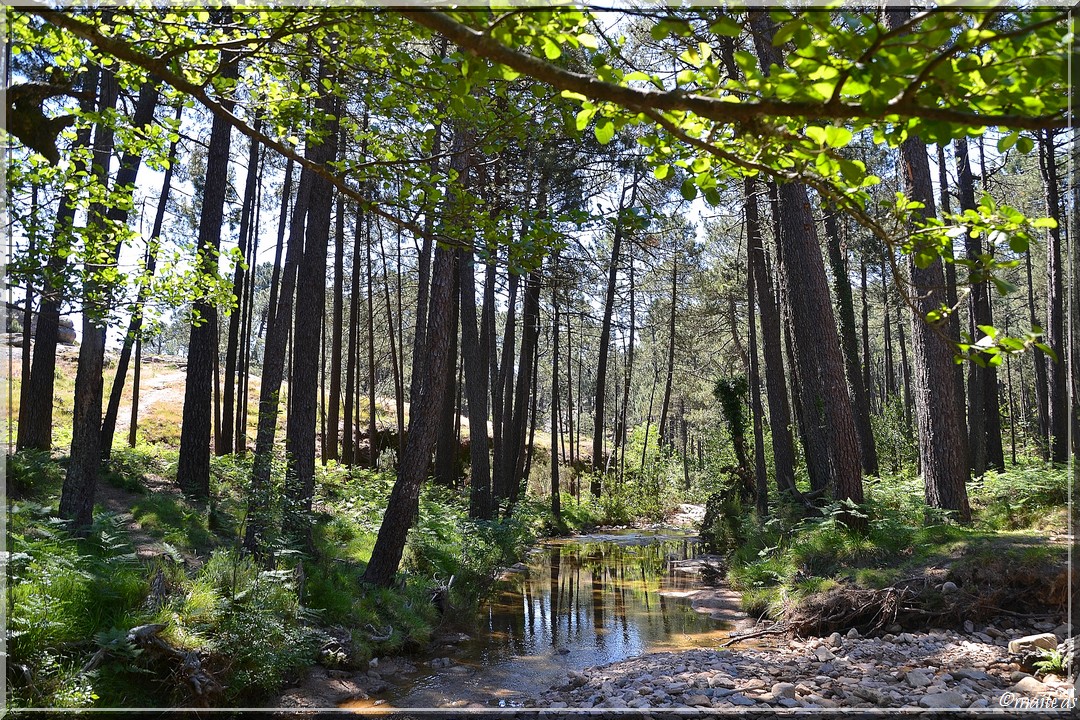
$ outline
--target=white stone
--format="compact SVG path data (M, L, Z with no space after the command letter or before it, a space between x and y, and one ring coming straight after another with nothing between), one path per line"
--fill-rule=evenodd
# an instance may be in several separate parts
M1013 654L1021 655L1041 649L1050 650L1056 649L1058 642L1057 636L1052 633L1044 633L1036 635L1031 635L1023 637L1010 641L1008 648L1009 652Z

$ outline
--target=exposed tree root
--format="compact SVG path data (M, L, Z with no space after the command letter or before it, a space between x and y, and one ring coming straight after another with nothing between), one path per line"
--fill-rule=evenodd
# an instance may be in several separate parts
M951 569L948 575L954 585L946 589L941 576L925 575L906 579L880 589L866 589L843 586L806 598L790 611L787 619L791 629L802 635L824 635L854 627L865 635L895 625L909 630L960 625L964 620L986 619L1002 614L1032 617L1038 615L1061 616L1065 611L1067 574L1064 568L1053 566L1038 568L1009 566L998 567L993 563L973 563Z
M194 703L201 707L210 707L219 696L223 688L211 674L203 668L197 652L176 648L160 637L159 633L167 627L163 624L148 624L132 628L125 638L130 646L139 648L151 655L163 658L175 666L174 672L179 675L191 690ZM83 672L88 672L100 666L108 656L110 648L102 646L82 669Z

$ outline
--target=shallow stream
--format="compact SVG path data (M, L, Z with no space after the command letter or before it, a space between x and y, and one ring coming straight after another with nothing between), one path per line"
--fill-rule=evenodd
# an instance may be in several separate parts
M745 616L739 609L738 595L728 590L706 588L700 577L702 549L694 536L679 532L615 532L548 541L531 551L525 561L504 579L465 641L453 647L442 646L416 664L419 671L389 680L384 707L485 707L518 706L527 695L566 681L566 671L614 662L650 652L717 646ZM449 656L450 667L431 668L430 661ZM345 707L371 707L372 700L351 702Z

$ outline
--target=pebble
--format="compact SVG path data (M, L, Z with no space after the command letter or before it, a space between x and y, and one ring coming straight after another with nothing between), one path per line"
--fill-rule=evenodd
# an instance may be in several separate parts
M855 632L836 633L825 638L781 642L778 646L723 651L704 649L649 654L600 667L569 671L564 682L557 687L535 694L531 702L536 707L565 708L755 708L759 709L873 707L941 709L999 707L1004 692L1030 696L1066 698L1074 691L1070 683L1045 683L1020 670L1001 644L1007 635L991 625L976 631L973 626L967 631L901 632L900 637L866 638ZM1009 629L1009 639L1024 639L1029 633ZM840 657L829 647L842 648Z

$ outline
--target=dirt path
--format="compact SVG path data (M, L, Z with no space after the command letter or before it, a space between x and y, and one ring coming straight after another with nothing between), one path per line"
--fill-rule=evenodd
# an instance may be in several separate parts
M153 406L160 403L168 403L182 407L184 399L184 390L186 379L186 371L180 370L175 371L147 378L140 389L139 406L139 418L145 417ZM117 418L116 430L118 434L130 426L130 411L121 410Z

